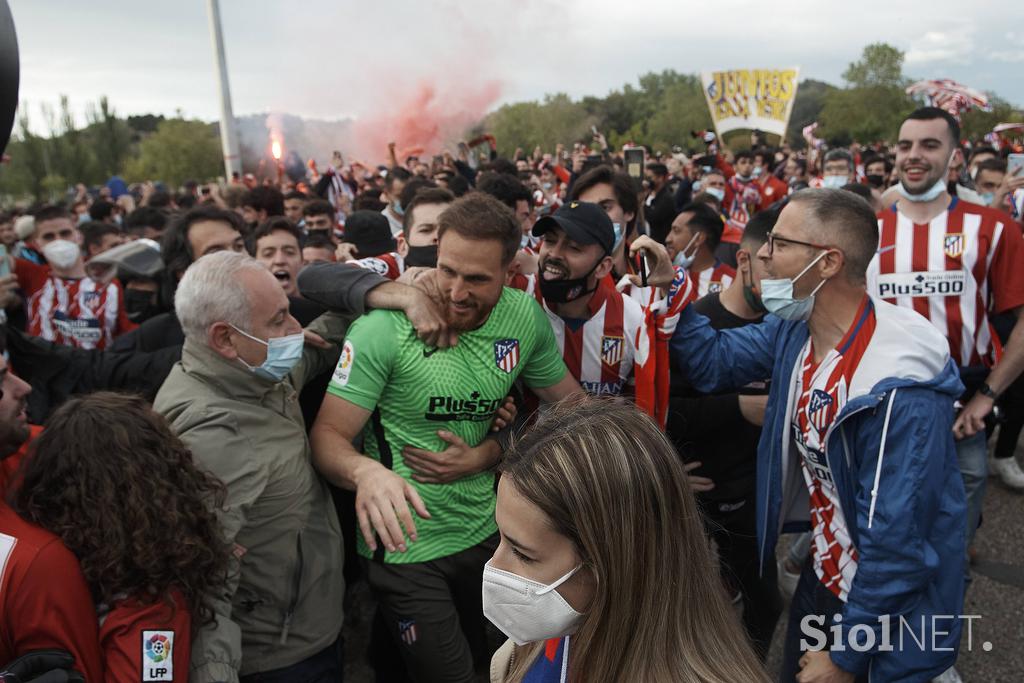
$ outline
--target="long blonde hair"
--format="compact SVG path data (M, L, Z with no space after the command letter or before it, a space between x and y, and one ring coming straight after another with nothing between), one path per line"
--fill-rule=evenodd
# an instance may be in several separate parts
M500 469L518 491L546 514L555 530L572 541L583 563L595 578L595 593L571 642L570 680L589 683L631 681L669 683L714 681L725 683L767 681L766 675L724 593L694 499L679 458L659 428L632 405L618 400L586 398L568 400L548 409L533 427L513 443ZM507 683L521 682L544 644L536 643L516 648Z

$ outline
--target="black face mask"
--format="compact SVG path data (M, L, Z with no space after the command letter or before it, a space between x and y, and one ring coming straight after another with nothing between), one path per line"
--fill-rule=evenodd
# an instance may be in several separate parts
M743 281L743 294L747 304L757 313L764 314L768 312L760 297L760 292L755 289L752 276L748 279L744 270L742 277Z
M424 267L433 268L437 266L438 248L437 244L422 246L409 246L404 261L407 267Z
M124 292L124 302L126 314L130 321L138 324L158 314L161 310L154 302L157 293L143 290L133 289L126 289Z
M551 280L544 279L542 271L537 274L541 294L547 302L557 304L568 303L597 290L598 282L593 288L587 289L587 280L600 264L604 256L583 276L571 279Z
M867 174L866 178L868 182L872 187L879 188L883 187L884 180L884 176L876 174Z

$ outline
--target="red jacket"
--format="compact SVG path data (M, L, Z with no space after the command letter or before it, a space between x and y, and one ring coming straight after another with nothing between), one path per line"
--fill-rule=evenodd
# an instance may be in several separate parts
M89 683L103 682L103 668L98 640L96 614L88 588L75 557L56 536L23 520L0 499L0 667L28 651L54 648L69 651L75 658L75 669L81 672Z
M121 600L102 620L99 637L106 669L106 683L136 683L140 681L188 681L191 638L191 616L180 593L175 591L172 597L176 606L172 609L162 601L144 604L134 600Z

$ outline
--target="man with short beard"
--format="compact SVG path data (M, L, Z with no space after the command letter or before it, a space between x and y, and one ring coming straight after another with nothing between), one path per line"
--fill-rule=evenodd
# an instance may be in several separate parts
M350 328L334 376L311 434L315 465L331 483L356 492L356 511L361 530L359 548L369 584L379 601L385 622L415 680L473 681L475 670L487 665L481 603L481 571L497 544L493 467L500 457L500 446L485 438L497 410L519 376L543 401L555 401L581 390L562 362L544 313L527 294L503 287L521 241L522 229L510 210L489 196L474 192L452 203L439 217L437 289L450 328L459 332L458 344L447 349L430 346L414 337L406 317L377 310L357 320ZM352 443L362 434L365 456Z
M910 114L900 127L896 161L898 199L894 205L879 214L879 250L867 272L869 293L901 306L912 308L930 320L948 338L951 354L967 389L960 400L964 405L952 428L968 503L966 530L969 545L979 524L987 472L987 443L984 421L998 398L1024 370L1024 326L1020 323L1024 306L1024 271L1020 267L1024 254L1020 229L1006 213L949 196L946 184L947 172L958 146L960 127L954 116L938 108L924 107ZM1000 357L992 337L989 317L1001 313L1010 313L1017 319ZM995 462L1004 480L1024 482L1024 474L1013 459Z

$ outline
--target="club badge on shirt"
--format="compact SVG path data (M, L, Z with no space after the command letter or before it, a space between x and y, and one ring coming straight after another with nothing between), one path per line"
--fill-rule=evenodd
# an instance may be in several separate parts
M497 367L506 373L511 374L517 366L519 361L519 339L502 339L494 342L494 356Z
M144 683L154 681L174 681L173 666L174 630L145 630L142 635L142 679Z
M602 361L609 366L613 366L621 362L623 355L623 337L619 336L602 336Z
M964 237L963 233L951 233L944 236L944 252L946 256L952 259L957 259L964 253Z

